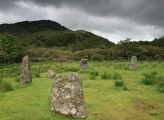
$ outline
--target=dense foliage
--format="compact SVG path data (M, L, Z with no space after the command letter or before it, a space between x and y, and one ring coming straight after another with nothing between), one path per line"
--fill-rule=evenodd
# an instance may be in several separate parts
M6 62L4 63L9 62L14 62L17 57L16 47L14 42L15 38L13 35L9 34L2 34L0 37L0 61L1 63Z
M55 22L47 20L43 20L39 21L35 21L29 22L30 21L21 22L13 24L4 24L0 25L0 62L3 63L16 62L20 62L23 55L28 54L32 60L37 61L47 61L58 60L62 56L66 56L70 59L78 60L82 58L86 58L90 60L102 61L103 60L129 60L132 55L136 55L139 60L160 60L164 59L164 36L158 39L156 38L152 41L131 41L130 37L125 40L121 40L118 44L116 44L102 37L96 35L90 32L84 31L85 30L72 31L66 28Z

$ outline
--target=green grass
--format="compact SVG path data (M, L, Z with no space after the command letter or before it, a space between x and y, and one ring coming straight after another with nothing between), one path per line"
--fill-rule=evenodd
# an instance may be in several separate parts
M105 72L101 74L101 79L103 79L107 80L111 79L111 74L106 72Z
M119 80L117 79L122 79L122 76L118 73L117 72L113 74L113 79Z
M158 92L163 93L164 93L164 76L163 78L159 83L157 87Z
M32 83L25 85L19 84L19 77L18 72L20 73L21 64L7 65L0 69L0 83L2 83L2 80L11 84L14 90L10 91L4 92L0 89L0 119L3 120L75 120L75 119L56 114L57 113L51 113L49 100L53 79L47 78L47 70L52 69L58 74L63 74L76 71L79 73L83 80L83 90L84 94L85 102L87 106L87 112L88 116L85 120L132 120L130 119L139 120L163 120L164 116L164 98L164 92L158 92L157 88L163 88L163 83L159 81L161 81L164 75L164 62L144 62L138 63L139 70L135 71L126 70L124 69L129 62L93 62L89 61L89 68L93 69L88 72L82 73L76 70L80 67L79 61L75 61L70 63L62 63L62 66L59 62L47 63L31 63L31 70L33 76ZM152 70L158 80L156 80L155 84L149 86L141 84L141 80L144 76L142 75L143 73L152 74ZM115 87L115 81L123 81L124 85L121 87ZM110 80L105 80L100 77L106 73L108 75L110 72ZM118 79L113 79L113 75L117 73L117 76L121 76L121 80L117 78ZM98 75L91 73L91 71L97 71ZM34 73L39 73L40 77L36 77ZM13 71L11 70L13 67L19 71ZM7 74L8 71L12 71L12 75ZM121 66L119 69L119 64Z
M124 83L125 82L116 80L115 82L115 86L120 87L124 85Z
M9 91L13 91L14 89L10 82L4 81L5 80L0 80L0 91L6 92Z

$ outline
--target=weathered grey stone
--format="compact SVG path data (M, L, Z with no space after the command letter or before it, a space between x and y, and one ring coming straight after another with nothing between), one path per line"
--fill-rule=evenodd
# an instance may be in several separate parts
M137 70L138 68L137 61L137 57L136 56L132 56L131 59L129 69L132 70Z
M56 75L55 71L51 70L48 70L48 74L47 77L50 78L54 77Z
M71 74L61 75L57 75L54 80L51 92L51 111L62 114L67 116L71 116L75 118L86 118L87 114L86 111L86 107L83 94L82 83L82 78L76 73L69 73Z
M31 72L30 69L30 65L29 58L30 57L26 56L24 58L23 56L22 63L21 74L20 79L20 83L24 84L32 82Z
M80 64L80 71L87 72L88 70L88 66L87 59L81 59Z

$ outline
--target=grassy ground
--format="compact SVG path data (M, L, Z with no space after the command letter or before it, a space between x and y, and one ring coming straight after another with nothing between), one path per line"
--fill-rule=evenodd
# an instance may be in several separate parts
M164 120L164 94L157 91L157 87L158 83L151 85L145 85L140 81L144 77L142 74L154 72L158 74L155 76L164 76L164 62L138 62L139 70L133 71L128 70L129 62L89 62L89 71L85 73L79 72L79 62L61 63L56 62L52 63L31 63L31 68L33 79L32 83L27 85L23 85L19 83L19 79L21 64L14 64L0 67L0 80L6 81L12 85L14 89L13 91L4 92L0 88L0 119L3 120L70 120L74 119L53 113L51 113L49 104L50 94L53 78L47 78L47 71L51 69L55 70L57 74L63 74L71 72L78 72L83 80L83 89L85 100L87 107L87 112L88 116L86 120L146 120ZM122 81L124 84L124 86L115 86L115 81ZM107 79L101 77L104 74L108 74Z

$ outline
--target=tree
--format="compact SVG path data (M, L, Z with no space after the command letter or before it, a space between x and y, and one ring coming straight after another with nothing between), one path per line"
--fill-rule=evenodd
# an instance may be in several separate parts
M14 62L14 61L17 56L16 47L14 43L15 39L15 37L13 35L9 34L1 34L0 39L0 50L2 54L3 52L3 55L8 56L9 62ZM5 57L4 59L6 59ZM1 56L2 58L2 55Z
M3 51L0 51L0 63L7 63L9 61L9 57L7 53Z

